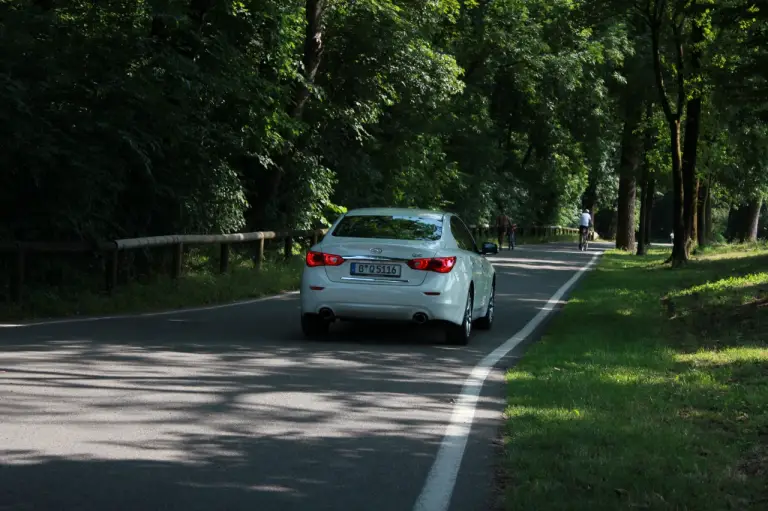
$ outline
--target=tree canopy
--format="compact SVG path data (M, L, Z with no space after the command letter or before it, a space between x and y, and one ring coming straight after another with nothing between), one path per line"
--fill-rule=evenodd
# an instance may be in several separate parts
M211 233L326 225L344 208L385 205L451 209L472 222L488 222L502 209L519 224L574 224L580 208L611 213L620 248L634 249L636 235L648 237L653 207L673 203L664 215L664 230L676 230L675 260L684 261L692 244L707 242L720 234L743 239L755 237L768 183L768 2L740 0L599 0L591 3L568 0L159 0L121 1L5 0L0 3L0 149L3 157L0 238L15 240L86 240L177 233Z

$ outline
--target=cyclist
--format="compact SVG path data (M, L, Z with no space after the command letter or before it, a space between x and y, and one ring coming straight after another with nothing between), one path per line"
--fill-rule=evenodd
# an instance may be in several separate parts
M592 222L592 219L588 209L584 209L580 216L579 225L579 250L583 249L582 248L582 239L586 241L589 233L589 228Z

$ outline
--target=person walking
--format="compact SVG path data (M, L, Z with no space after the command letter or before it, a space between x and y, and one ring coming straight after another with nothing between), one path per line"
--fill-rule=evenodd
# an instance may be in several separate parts
M515 247L516 237L517 224L511 223L510 224L508 231L508 244L509 250L514 250Z
M511 224L509 217L505 214L500 209L496 219L495 225L498 237L498 243L499 249L503 249L503 242L505 234L508 232Z

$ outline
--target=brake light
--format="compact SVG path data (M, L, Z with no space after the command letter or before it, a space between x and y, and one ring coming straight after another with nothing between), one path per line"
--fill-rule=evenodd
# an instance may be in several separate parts
M311 251L306 254L306 263L308 267L329 266L340 266L344 261L343 257L337 255Z
M407 262L407 265L412 269L422 271L430 271L440 273L449 273L455 265L456 261L456 257L452 256L450 257L424 258L414 259Z

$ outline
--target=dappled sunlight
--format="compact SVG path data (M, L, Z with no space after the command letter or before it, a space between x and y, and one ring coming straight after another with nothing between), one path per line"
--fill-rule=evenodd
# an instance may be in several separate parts
M534 380L539 377L531 372L515 370L516 369L509 369L506 374L506 378L507 382L512 382L529 381Z
M544 422L567 421L585 419L587 414L584 410L555 407L543 408L539 407L511 405L509 405L505 412L505 417L514 420L517 418L527 418L534 417L539 420Z
M633 367L611 367L604 370L595 370L594 372L599 379L607 383L614 383L622 385L660 385L669 383L668 377L658 371L645 370Z
M721 366L740 363L768 363L768 347L728 347L717 351L711 350L701 350L694 353L678 353L674 355L675 359L680 362L690 363L694 367L700 367Z
M752 286L768 284L768 272L761 272L759 273L753 273L743 276L732 276L713 281L708 282L670 293L671 297L685 296L689 296L701 293L710 294L731 290L735 290Z
M207 450L199 444L192 453L185 441L191 434L212 437L235 435L289 439L352 438L367 435L403 438L421 442L438 442L442 432L439 427L468 370L448 351L430 356L404 351L362 354L352 350L330 350L320 347L313 352L265 347L244 352L224 350L216 353L141 348L119 344L92 344L82 340L57 347L57 357L40 350L17 350L6 354L0 376L0 391L5 397L0 404L4 419L0 427L0 435L25 440L15 444L16 454L2 453L4 463L19 463L48 456L62 457L187 462L200 458L235 456L237 452ZM423 385L422 392L413 394L414 385Z
M122 506L137 510L150 501L154 508L177 508L183 500L186 509L220 508L309 509L318 502L334 502L336 493L348 487L367 488L372 484L395 485L415 499L436 453L461 386L481 352L476 348L408 344L408 340L378 344L333 343L224 341L232 336L225 322L218 326L219 341L204 342L206 324L167 323L163 318L151 320L156 338L138 341L134 329L101 331L102 339L81 336L85 331L98 332L92 325L70 326L71 339L47 335L58 328L21 329L36 334L38 341L7 343L0 371L0 438L12 440L13 449L0 445L0 476L12 502L33 502L40 509L113 509L112 490L121 494L129 487L143 490L120 498ZM495 424L504 407L504 399L495 395L478 398L473 429ZM109 490L94 495L81 491L83 481ZM392 466L398 466L419 477L392 477ZM168 324L178 336L158 341ZM361 331L352 327L346 334L350 340ZM56 495L56 505L48 504L46 495ZM488 380L495 383L502 375L494 374ZM362 509L357 501L350 501L353 509ZM130 321L135 329L143 320ZM44 483L48 493L38 493Z

